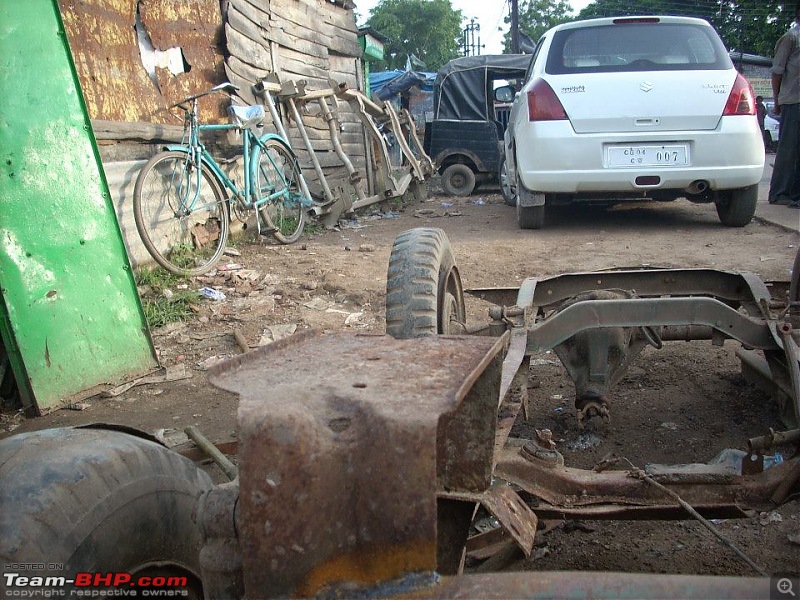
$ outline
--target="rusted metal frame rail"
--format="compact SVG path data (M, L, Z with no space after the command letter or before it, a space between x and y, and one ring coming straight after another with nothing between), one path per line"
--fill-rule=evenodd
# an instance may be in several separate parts
M769 308L771 297L767 286L754 275L702 269L634 270L568 274L541 280L529 278L518 288L490 288L467 290L473 295L493 303L508 306L512 303L531 317L557 307L566 300L584 291L615 289L634 290L638 297L618 300L588 300L577 303L531 326L528 331L528 353L550 349L576 333L589 329L650 326L663 328L660 338L667 340L716 339L714 331L719 332L719 338L734 338L749 347L767 350L782 350L784 345L778 334L770 324ZM504 309L504 313L509 314L514 310ZM738 308L743 308L747 314L742 314Z
M706 296L740 304L750 315L763 314L771 298L769 289L757 276L747 273L737 273L706 269L645 269L639 270L622 270L565 274L550 278L541 279L527 278L519 288L482 288L466 290L472 295L501 306L535 307L539 311L557 306L565 300L585 291L616 289L633 290L638 297L681 296Z
M335 152L344 165L348 174L349 182L353 187L356 193L358 199L356 203L362 202L366 200L366 194L364 184L364 177L362 173L358 172L344 150L339 135L339 124L335 115L331 110L329 106L327 97L319 97L317 101L324 119L328 125L330 136ZM352 203L346 201L345 204L351 204L347 207L348 211L352 206ZM335 93L331 97L335 103L336 97Z
M535 511L540 519L562 518L623 519L684 519L688 516L672 499L625 471L596 472L591 470L549 465L526 459L520 452L508 447L502 454L495 476L518 486L534 499ZM769 498L796 465L794 460L771 468L763 472L744 476L729 472L718 466L701 464L686 466L650 466L645 471L655 480L676 492L704 516L711 518L745 518L747 509L768 510L774 507Z
M324 213L327 207L336 203L338 199L331 190L310 139L297 104L298 99L306 95L304 80L298 82L290 81L281 81L277 74L272 73L264 80L264 84L278 85L280 89L278 93L279 99L288 106L292 118L308 154L322 190L324 202L312 208L312 212L316 215Z
M421 180L433 171L433 164L431 160L423 150L418 138L413 130L413 120L407 111L402 111L402 117L398 115L391 103L385 102L379 105L369 99L358 91L348 89L345 84L341 84L336 94L350 103L355 109L364 124L367 125L365 119L377 119L394 133L404 158L417 178ZM423 159L419 160L406 140L405 135L410 135L413 142ZM386 165L390 165L388 151L383 143L383 153ZM378 130L374 128L375 133L382 138L383 137Z
M689 297L685 298L636 298L620 300L588 300L577 303L550 317L539 324L532 326L528 333L528 352L534 352L551 349L577 333L590 329L621 327L679 327L697 325L709 327L750 347L765 350L777 348L771 329L766 322L742 314L724 303L712 298Z
M377 145L381 159L376 159L376 165L381 173L377 180L382 182L382 190L376 194L362 201L353 204L353 209L361 208L384 200L402 195L408 188L414 177L411 165L402 165L398 168L393 167L385 139L374 120L376 105L360 94L356 94L351 91L347 91L342 95L353 107L364 125L369 136ZM381 108L381 119L384 125L391 125L391 121L386 119L386 112ZM394 131L396 138L400 138L403 131Z

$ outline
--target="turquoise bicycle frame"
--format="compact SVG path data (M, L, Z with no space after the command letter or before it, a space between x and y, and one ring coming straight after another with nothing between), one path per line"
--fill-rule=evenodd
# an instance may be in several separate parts
M216 161L203 144L196 139L191 139L188 146L175 144L165 146L165 150L182 152L189 155L195 147L200 149L199 165L206 164L211 170L214 175L233 195L244 199L247 205L257 209L274 199L285 194L285 191L276 192L266 196L256 196L253 189L253 184L255 180L257 160L253 160L268 141L275 141L283 146L294 156L292 150L283 138L276 134L268 133L257 138L258 144L254 150L251 143L251 134L235 124L199 125L193 135L199 137L199 131L219 131L242 130L243 140L243 155L247 162L244 166L244 183L241 189L224 173ZM311 200L303 197L300 202L305 206L311 206ZM198 167L197 171L198 183L202 175L202 169ZM195 195L199 194L200 185L197 185ZM248 197L253 197L252 204L248 203ZM190 204L196 201L196 196Z

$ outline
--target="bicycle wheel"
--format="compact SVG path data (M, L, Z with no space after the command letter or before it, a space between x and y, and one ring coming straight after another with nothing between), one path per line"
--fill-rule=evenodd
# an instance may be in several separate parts
M186 276L198 275L208 271L218 262L226 245L230 223L229 209L219 182L207 166L203 164L200 174L184 152L170 151L158 154L149 160L138 175L134 190L134 216L138 232L146 248L157 263L170 272Z
M300 170L294 155L280 140L271 139L259 143L253 157L255 167L252 180L254 192L257 197L254 201L269 195L280 194L258 208L259 214L275 239L284 244L289 244L298 240L303 231L305 220L305 209L303 201L303 194L300 187Z

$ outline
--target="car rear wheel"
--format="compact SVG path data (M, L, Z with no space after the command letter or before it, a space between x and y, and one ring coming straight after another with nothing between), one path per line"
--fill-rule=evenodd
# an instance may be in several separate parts
M516 206L516 195L512 184L509 178L505 156L504 155L501 159L498 175L498 179L502 196L505 202L509 206Z
M755 213L758 195L758 185L753 185L748 187L720 192L716 204L717 213L722 224L729 227L742 227L750 223Z
M541 229L544 224L544 205L528 207L523 207L517 201L517 220L518 224L521 229Z
M456 196L469 196L475 188L475 175L471 169L466 165L460 163L451 165L445 169L442 175L442 186L446 193Z

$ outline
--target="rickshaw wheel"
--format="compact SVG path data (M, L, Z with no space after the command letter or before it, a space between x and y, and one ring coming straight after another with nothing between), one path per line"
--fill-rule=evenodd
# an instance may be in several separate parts
M475 188L475 173L466 165L458 163L447 167L442 174L442 186L446 193L456 196L469 196Z

